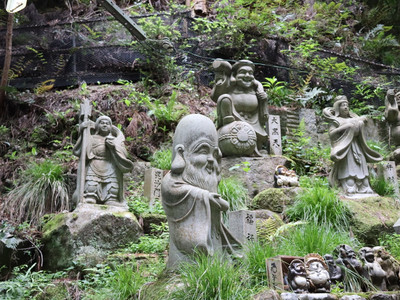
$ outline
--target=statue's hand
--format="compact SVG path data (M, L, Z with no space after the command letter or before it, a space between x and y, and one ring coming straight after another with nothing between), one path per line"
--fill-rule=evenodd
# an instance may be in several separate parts
M107 146L111 148L115 148L115 137L106 137L105 142Z
M211 193L210 196L210 202L218 207L219 210L224 211L228 210L229 206L229 204L226 200L222 199L220 195L216 193Z
M81 123L79 127L79 131L82 132L82 131L90 126L90 121L85 121Z

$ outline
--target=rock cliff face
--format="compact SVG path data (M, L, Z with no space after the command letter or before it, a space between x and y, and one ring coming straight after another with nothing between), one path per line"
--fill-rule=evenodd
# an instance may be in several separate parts
M43 254L45 258L44 263L45 268L52 270L58 270L67 268L75 264L87 266L94 266L102 261L106 256L108 251L114 250L129 243L138 241L139 237L143 234L142 229L134 215L115 207L91 204L92 205L85 204L77 208L74 212L58 214L52 219L46 223L43 229Z

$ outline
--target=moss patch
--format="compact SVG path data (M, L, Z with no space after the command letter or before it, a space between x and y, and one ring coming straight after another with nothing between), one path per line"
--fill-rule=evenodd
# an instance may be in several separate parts
M60 226L64 225L67 217L68 213L61 213L55 215L47 221L43 227L43 238L49 237L53 231L58 229Z
M294 201L284 193L282 189L274 188L270 188L261 192L255 196L251 203L251 207L257 209L266 209L270 210L274 212L281 213L285 206L293 202Z
M344 200L348 205L354 216L353 218L352 229L358 239L369 246L374 246L378 245L378 239L379 235L385 232L390 233L394 232L393 226L399 216L398 207L396 207L394 199L385 197L369 197L371 198L357 199L348 199Z

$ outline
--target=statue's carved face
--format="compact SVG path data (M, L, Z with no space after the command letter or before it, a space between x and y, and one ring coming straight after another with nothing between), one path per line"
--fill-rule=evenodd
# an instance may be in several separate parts
M325 260L328 265L334 265L334 260L332 255L326 254L324 257Z
M108 135L111 131L111 124L108 120L104 119L102 119L98 124L98 131L100 135Z
M317 261L313 261L315 262L311 262L308 266L308 275L311 280L315 283L320 283L325 282L329 279L329 275L321 262Z
M348 102L344 102L339 105L339 116L342 117L348 117L349 115L349 107Z
M252 86L254 78L254 74L253 69L249 66L243 66L238 69L236 76L236 83L238 87L245 88L249 88Z
M217 146L216 141L213 141L207 138L202 138L201 140L193 142L184 154L186 165L182 176L185 181L191 184L216 193L218 183L219 165L221 157L219 148Z

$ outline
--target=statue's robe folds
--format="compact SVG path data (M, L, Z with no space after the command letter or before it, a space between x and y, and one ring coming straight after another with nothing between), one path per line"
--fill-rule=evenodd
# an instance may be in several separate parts
M164 177L161 188L163 207L166 213L169 226L170 240L169 256L167 266L169 268L176 267L179 262L189 260L189 256L193 254L197 251L205 253L211 256L217 251L222 250L232 254L241 244L231 234L223 224L221 218L221 210L214 204L210 200L212 192L196 187L185 182L176 176L169 173Z
M101 203L105 202L111 197L110 189L114 188L118 189L118 201L123 203L123 174L131 171L133 167L133 163L127 158L127 152L124 143L124 136L117 127L112 126L112 136L114 139L115 148L113 148L106 146L106 137L98 135L89 135L86 146L85 184L85 195L97 197ZM89 182L98 183L99 190L95 194L89 193L86 187ZM81 155L82 143L82 137L79 138L74 148L74 153L77 157Z
M223 94L218 98L217 103L218 124L218 128L220 128L224 125L223 120L224 117L231 114L234 117L235 121L241 121L250 124L253 128L257 135L257 140L264 141L267 139L267 134L264 128L264 125L267 120L268 113L267 100L267 94L263 91L262 86L252 93L237 93L233 91L229 94ZM230 103L230 107L229 112L225 111L222 104L223 101Z
M332 145L331 154L331 158L335 163L330 175L330 183L335 186L339 180L351 177L359 179L363 179L369 175L367 163L379 162L383 159L380 154L368 147L364 135L362 122L358 116L352 113L351 113L350 118L334 117L336 116L331 117L332 124L329 131Z

